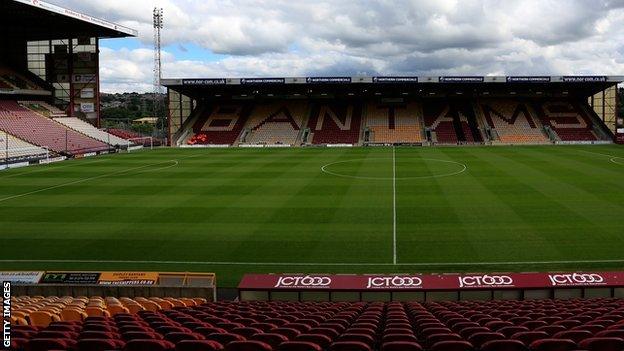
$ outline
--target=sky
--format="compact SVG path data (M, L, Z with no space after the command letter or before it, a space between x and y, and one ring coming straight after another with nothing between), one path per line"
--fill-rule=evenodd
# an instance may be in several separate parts
M624 0L382 0L376 1L270 0L48 0L53 3L124 25L139 30L138 38L101 40L101 87L104 92L152 91L153 45L152 10L156 6L164 9L163 50L163 78L255 77L390 75L420 76L455 75L624 75Z

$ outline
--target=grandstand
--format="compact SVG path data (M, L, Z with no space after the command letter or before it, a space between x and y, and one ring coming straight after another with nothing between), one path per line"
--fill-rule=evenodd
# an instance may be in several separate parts
M3 36L0 43L0 131L6 135L2 148L10 147L3 154L4 167L20 165L37 164L41 161L42 150L49 150L55 160L108 153L129 145L128 141L102 131L94 126L99 124L99 68L97 59L99 40L103 38L115 38L136 35L136 31L122 26L43 2L36 1L32 2L1 0L0 11L3 16L0 26L2 32L12 34Z
M621 77L593 76L554 76L550 77L472 77L467 81L458 77L412 77L409 83L381 83L380 77L349 77L339 82L323 83L323 77L304 77L271 79L264 85L262 79L232 78L188 79L166 79L162 82L169 88L170 140L173 145L219 145L223 146L243 144L270 145L370 145L374 144L453 145L463 144L480 145L576 143L601 143L616 140L617 129L613 121L607 122L607 108L612 112L616 102L593 98L613 88L620 81ZM241 106L229 117L220 117L214 113L221 106ZM186 104L199 107L194 109L182 108ZM334 101L328 102L327 96L332 96ZM595 102L609 105L600 107Z
M538 112L538 115L544 125L550 127L556 134L559 139L563 141L594 141L599 139L594 129L597 128L589 116L587 116L582 105L577 102L562 100L552 100L535 104L535 108Z
M240 105L220 105L202 112L197 120L193 125L194 136L187 143L191 145L199 144L218 145L230 145L234 144L241 133L249 115L250 111L249 106L238 104Z
M101 130L95 127L91 124L80 119L73 117L58 117L53 119L55 121L75 131L83 134L91 138L107 144L113 146L124 146L128 144L128 140L118 137L115 135Z
M294 351L423 351L475 351L578 350L599 351L622 350L624 346L623 312L624 300L614 299L504 301L426 302L391 303L315 302L304 303L288 302L209 303L204 299L141 298L17 297L13 301L16 312L12 343L13 349L42 350L169 350Z
M312 136L312 144L345 144L356 145L359 143L362 117L362 106L358 103L328 104L323 103L313 106L311 113L311 117L308 123L308 127Z
M39 156L40 157L46 157L48 152L49 151L17 138L10 134L0 132L0 163L5 163L11 159L19 159L17 160L27 159Z
M255 105L247 122L244 128L246 133L241 138L241 142L249 144L278 145L295 145L300 136L307 109L307 104L300 102L290 101L292 102L262 103Z
M487 126L495 131L496 137L501 143L516 144L543 144L549 142L548 136L544 133L543 127L535 114L530 112L529 106L520 101L515 101L511 99L488 99L479 101L480 112L487 122Z
M110 147L104 143L68 128L54 120L40 115L30 110L23 107L14 101L4 100L0 100L0 129L35 145L45 147L58 153L63 153L71 155L105 151Z
M0 37L0 155L3 170L0 176L0 280L13 283L4 287L5 319L10 326L10 349L18 351L424 351L624 351L624 274L622 265L622 149L612 143L622 134L604 111L615 106L606 97L624 78L617 76L479 77L315 77L168 79L169 146L193 146L111 155L125 146L152 143L137 133L117 129L99 130L98 42L101 38L134 36L134 30L39 1L0 0L0 30L17 35ZM81 71L42 64L51 61L80 63ZM8 169L35 163L51 163L34 169ZM76 159L63 164L52 164L50 159ZM98 155L96 160L78 159Z
M370 130L372 135L370 141L374 143L391 144L415 144L425 142L424 137L422 117L422 105L413 102L408 104L382 104L370 103L367 107L367 116L366 125Z

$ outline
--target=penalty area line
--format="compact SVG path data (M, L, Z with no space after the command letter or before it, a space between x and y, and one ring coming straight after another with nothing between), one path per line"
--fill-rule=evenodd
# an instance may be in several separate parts
M157 260L61 260L35 259L31 260L19 259L1 259L0 263L85 263L108 264L138 264L189 265L221 265L244 266L340 266L408 266L421 267L430 266L434 267L455 266L505 266L528 265L578 264L624 263L624 259L590 260L567 260L545 261L524 261L502 262L430 262L408 263L373 263L321 262L316 263L304 262L249 262L227 261L175 261L165 260L161 261Z
M111 176L130 172L165 163L172 163L172 165L155 169L158 170L164 169L176 166L180 163L176 160L169 160L165 161L131 168L113 172L91 177L80 179L43 188L31 191L2 198L0 198L0 202L35 194L71 185L83 183L88 181L95 180ZM142 171L137 173L143 173Z

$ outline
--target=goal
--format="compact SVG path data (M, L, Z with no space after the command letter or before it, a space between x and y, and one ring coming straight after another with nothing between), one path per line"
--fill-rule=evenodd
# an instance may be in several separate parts
M138 138L133 138L127 139L128 141L127 148L127 152L132 152L130 151L141 149L145 147L149 147L150 150L153 149L153 138L151 137L136 137Z
M22 161L37 159L49 161L50 153L48 149L44 147L24 147L20 148L0 148L0 165L7 165L11 163L16 163Z

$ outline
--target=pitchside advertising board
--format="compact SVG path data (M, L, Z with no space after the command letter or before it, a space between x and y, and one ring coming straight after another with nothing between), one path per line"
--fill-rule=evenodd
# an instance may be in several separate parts
M616 125L615 142L619 144L624 144L624 117L617 117L616 120Z
M116 285L139 286L144 286L157 285L159 278L159 272L70 272L58 271L38 272L16 271L10 271L8 272L0 272L0 281L7 281L19 285L49 284L56 285Z
M134 285L138 286L155 285L157 282L159 277L159 273L155 272L102 272L99 279L98 284L101 285L123 285L127 286Z
M94 285L98 283L100 275L100 273L96 272L46 272L40 281L41 284L61 284L84 285Z
M16 284L22 284L26 285L29 284L37 284L41 279L44 273L45 272L39 272L35 271L31 272L25 271L10 271L8 272L0 272L0 281L5 282L10 282Z
M398 290L415 291L431 291L485 289L535 289L573 287L579 288L592 287L624 287L624 272L577 272L573 273L533 273L501 274L474 274L412 275L408 274L394 275L285 275L263 274L248 274L244 276L238 288L242 290L312 290L355 291L394 291Z

